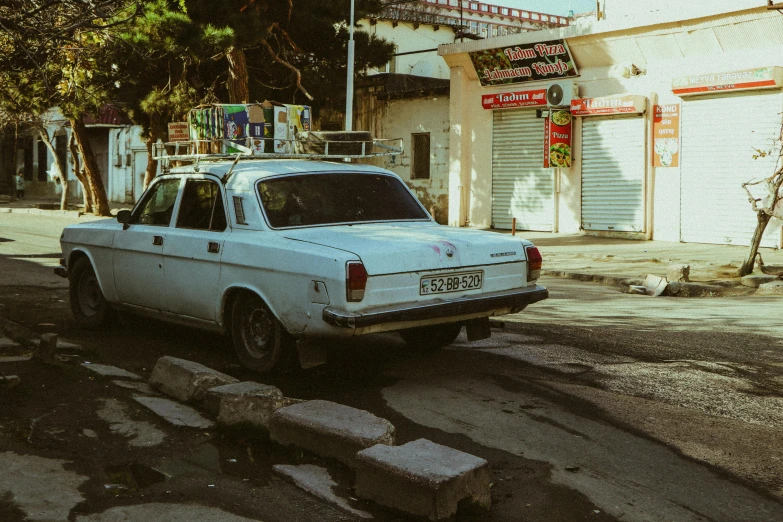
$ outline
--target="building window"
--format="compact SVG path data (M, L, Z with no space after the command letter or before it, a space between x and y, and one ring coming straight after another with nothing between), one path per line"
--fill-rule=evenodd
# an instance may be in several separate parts
M481 11L487 12L488 10L488 6L484 4L482 4L481 7Z
M430 179L430 133L415 133L411 135L412 149L411 174L411 179Z
M516 10L512 10L511 12L511 16L518 17L520 16L520 12Z
M508 8L501 8L501 14L506 16L510 13L509 12Z
M542 18L541 16L542 21L549 21L549 17L546 15L542 15Z

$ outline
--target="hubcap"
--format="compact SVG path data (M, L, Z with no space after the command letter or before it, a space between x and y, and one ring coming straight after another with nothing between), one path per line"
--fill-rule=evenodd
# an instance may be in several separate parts
M254 358L261 359L268 355L270 348L269 344L272 336L273 323L268 312L263 308L254 308L246 317L243 330L243 335L248 353Z
M79 286L79 304L84 314L88 316L95 316L98 312L99 306L102 298L100 288L98 284L97 279L94 274L89 274L81 278Z

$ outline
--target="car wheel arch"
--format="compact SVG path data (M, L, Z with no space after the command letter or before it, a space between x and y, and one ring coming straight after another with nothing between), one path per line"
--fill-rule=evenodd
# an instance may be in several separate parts
M248 293L253 294L259 297L269 309L277 320L280 321L280 317L277 311L265 294L258 289L247 285L235 286L226 289L221 300L219 315L221 326L224 331L229 332L231 328L231 316L234 301L244 293ZM288 329L285 324L281 320L281 324Z

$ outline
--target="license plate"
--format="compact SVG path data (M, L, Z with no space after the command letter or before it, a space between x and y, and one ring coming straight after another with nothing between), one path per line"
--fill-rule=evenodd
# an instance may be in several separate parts
M454 292L481 288L483 281L483 271L476 271L474 272L468 272L427 276L421 278L420 283L420 295L427 295Z

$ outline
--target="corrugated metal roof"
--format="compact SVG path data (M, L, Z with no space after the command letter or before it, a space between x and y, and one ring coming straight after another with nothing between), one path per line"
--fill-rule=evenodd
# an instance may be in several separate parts
M100 109L97 115L86 115L84 118L85 125L132 125L131 120L117 107L113 105L107 104Z

